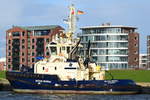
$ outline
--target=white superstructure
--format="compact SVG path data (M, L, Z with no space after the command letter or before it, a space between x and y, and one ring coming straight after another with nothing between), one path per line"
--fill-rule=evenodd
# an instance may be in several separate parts
M45 74L56 75L62 80L90 80L94 79L97 80L104 79L105 71L100 70L100 66L96 66L96 64L89 61L86 61L82 58L81 57L78 52L79 49L82 48L82 45L80 45L80 39L73 39L73 33L75 32L76 14L75 14L76 12L73 4L69 7L70 9L70 14L67 21L68 27L68 31L65 33L61 33L60 36L55 39L52 40L47 46L50 52L51 56L50 58L44 59L35 63L34 69L34 73L41 74Z

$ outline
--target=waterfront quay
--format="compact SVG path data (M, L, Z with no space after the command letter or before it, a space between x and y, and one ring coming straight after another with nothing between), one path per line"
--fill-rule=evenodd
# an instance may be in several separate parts
M141 94L150 94L150 82L137 82L136 84L140 86L141 86ZM0 79L0 91L12 91L12 88L8 80L4 79Z

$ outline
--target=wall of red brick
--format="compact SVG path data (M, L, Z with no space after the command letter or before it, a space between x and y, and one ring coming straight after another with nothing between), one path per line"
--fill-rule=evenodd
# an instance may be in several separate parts
M52 29L50 34L46 36L33 36L32 32L30 30L30 49L28 49L28 37L27 35L29 31L23 29L18 27L14 27L6 31L6 64L8 68L8 65L11 66L9 69L10 70L12 69L12 58L11 56L13 52L12 51L12 43L13 39L19 39L20 41L20 65L30 66L30 67L36 62L32 62L32 58L35 58L36 56L37 55L32 56L32 52L34 52L36 55L36 39L39 38L44 38L44 52L46 52L46 45L47 45L46 41L48 38L50 42L52 40L51 38L57 34L59 34L62 32L59 30L65 30L61 27L58 27L54 29ZM21 35L17 37L13 37L12 35L8 35L13 32L20 32L20 33L24 32L24 36L23 37L21 33ZM32 44L32 39L35 39L35 42L33 43ZM44 53L44 57L50 57L45 55L47 54L45 53ZM25 41L25 43L22 43L23 38ZM23 49L22 50L22 46L23 44L25 48ZM22 59L26 59L25 60L23 63ZM32 46L34 46L34 49L32 49ZM11 55L8 55L8 53L11 53ZM22 53L24 53L24 56L22 56ZM11 49L9 50L8 48L10 47ZM10 62L7 60L10 59ZM9 40L11 41L9 44ZM27 54L30 53L30 55Z
M128 44L129 42L128 47L128 51L129 49L128 54L128 63L129 67L134 67L135 68L139 67L139 34L137 33L129 33L128 38Z

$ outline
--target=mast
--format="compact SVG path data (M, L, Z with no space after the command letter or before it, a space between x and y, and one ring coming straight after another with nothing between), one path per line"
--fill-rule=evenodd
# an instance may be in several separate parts
M76 29L76 11L74 5L73 4L69 7L70 11L68 21L69 34L70 33L75 33Z
M75 4L71 4L69 7L69 15L67 19L64 19L65 23L68 24L68 29L66 33L67 37L71 40L72 40L73 35L76 31L76 24L77 18L76 13L77 13L75 8L74 5Z

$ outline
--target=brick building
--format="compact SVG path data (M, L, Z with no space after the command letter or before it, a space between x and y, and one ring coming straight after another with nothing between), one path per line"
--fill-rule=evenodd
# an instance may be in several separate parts
M35 58L40 56L45 57L49 57L49 53L47 48L46 47L47 43L48 43L53 39L57 37L64 29L60 26L56 25L51 25L47 26L28 26L24 27L20 26L14 26L10 29L6 31L6 64L8 69L11 70L19 70L19 68L23 65L32 67L34 64L36 60Z
M83 51L84 55L86 53L85 51L87 47L88 40L92 41L91 42L91 52L92 58L96 63L102 67L112 69L120 69L135 68L139 67L139 35L136 31L135 33L136 28L134 27L119 25L112 25L109 23L105 24L103 24L99 26L89 26L83 27L81 28L82 32L82 34L79 34L80 39L81 37L81 42L83 45L85 49Z

